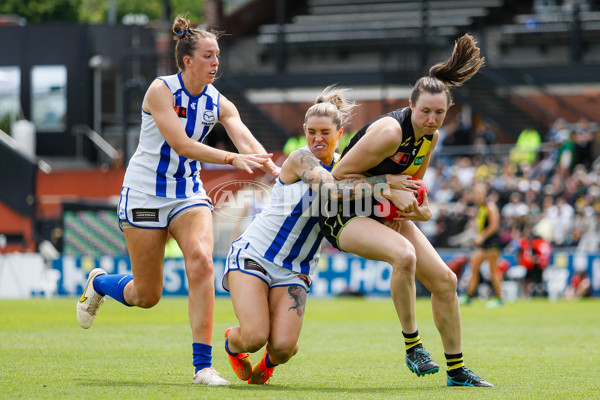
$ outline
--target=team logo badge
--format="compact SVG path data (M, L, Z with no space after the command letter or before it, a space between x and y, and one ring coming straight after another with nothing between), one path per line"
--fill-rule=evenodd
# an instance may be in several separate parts
M212 123L215 122L215 118L216 119L213 111L211 110L206 110L203 114L203 121L208 123Z
M408 153L398 152L397 153L390 157L390 159L396 163L401 165L405 165L407 164L409 159L409 155Z

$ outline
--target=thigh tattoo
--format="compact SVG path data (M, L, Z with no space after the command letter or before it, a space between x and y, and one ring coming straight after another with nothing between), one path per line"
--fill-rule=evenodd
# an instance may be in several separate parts
M298 316L298 317L302 317L304 313L306 300L306 291L299 286L288 286L288 292L290 296L294 303L292 307L289 308L290 311L295 310Z

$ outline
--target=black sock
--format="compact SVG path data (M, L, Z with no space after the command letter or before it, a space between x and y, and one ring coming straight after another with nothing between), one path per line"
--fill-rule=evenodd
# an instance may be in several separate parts
M405 345L405 349L407 353L412 353L415 349L423 347L417 330L413 333L412 334L408 334L404 332L402 332L404 337Z
M448 373L451 377L452 376L456 375L461 369L464 365L463 355L461 351L461 353L453 354L445 354L448 369Z

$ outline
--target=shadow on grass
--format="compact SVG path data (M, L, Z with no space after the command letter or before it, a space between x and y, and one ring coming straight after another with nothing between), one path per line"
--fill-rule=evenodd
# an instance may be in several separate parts
M204 387L208 389L214 389L216 388L236 392L247 392L260 393L261 391L266 394L270 392L301 393L309 393L313 392L328 393L343 393L354 394L368 393L372 394L377 393L387 394L392 393L402 393L423 392L423 390L428 390L445 389L446 385L436 384L422 386L396 386L380 387L366 386L362 387L328 386L317 385L313 386L292 386L276 384L266 385L250 385L240 382L234 382L229 386L211 386L195 385L190 382L170 383L172 382L149 382L145 381L100 379L91 380L87 379L84 381L80 379L80 386L91 386L107 388L141 388L152 389L169 388Z
M317 393L348 394L373 394L378 393L385 394L414 393L439 389L444 389L446 386L437 385L406 387L401 386L375 387L369 386L359 387L306 386L288 386L273 384L268 386L258 385L232 385L228 387L231 391L237 391L241 392L250 390L254 392L263 390L266 394L270 392L301 393L309 393L313 392Z
M125 388L131 387L144 388L154 388L167 387L182 388L192 384L191 380L188 382L180 382L176 383L163 381L148 382L148 381L123 380L105 379L92 379L86 378L85 380L81 379L78 379L80 386L105 387L104 388L120 387Z

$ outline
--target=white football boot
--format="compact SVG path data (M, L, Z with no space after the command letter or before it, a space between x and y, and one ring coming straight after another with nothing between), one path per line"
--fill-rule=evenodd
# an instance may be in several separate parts
M221 377L219 373L212 367L208 367L200 370L194 374L193 381L194 384L215 385L230 385L230 382Z
M107 272L100 268L96 268L91 271L82 295L78 302L76 307L78 323L82 328L86 329L90 328L94 321L97 314L98 310L105 300L105 296L98 295L93 286L93 281L98 275L105 274Z

